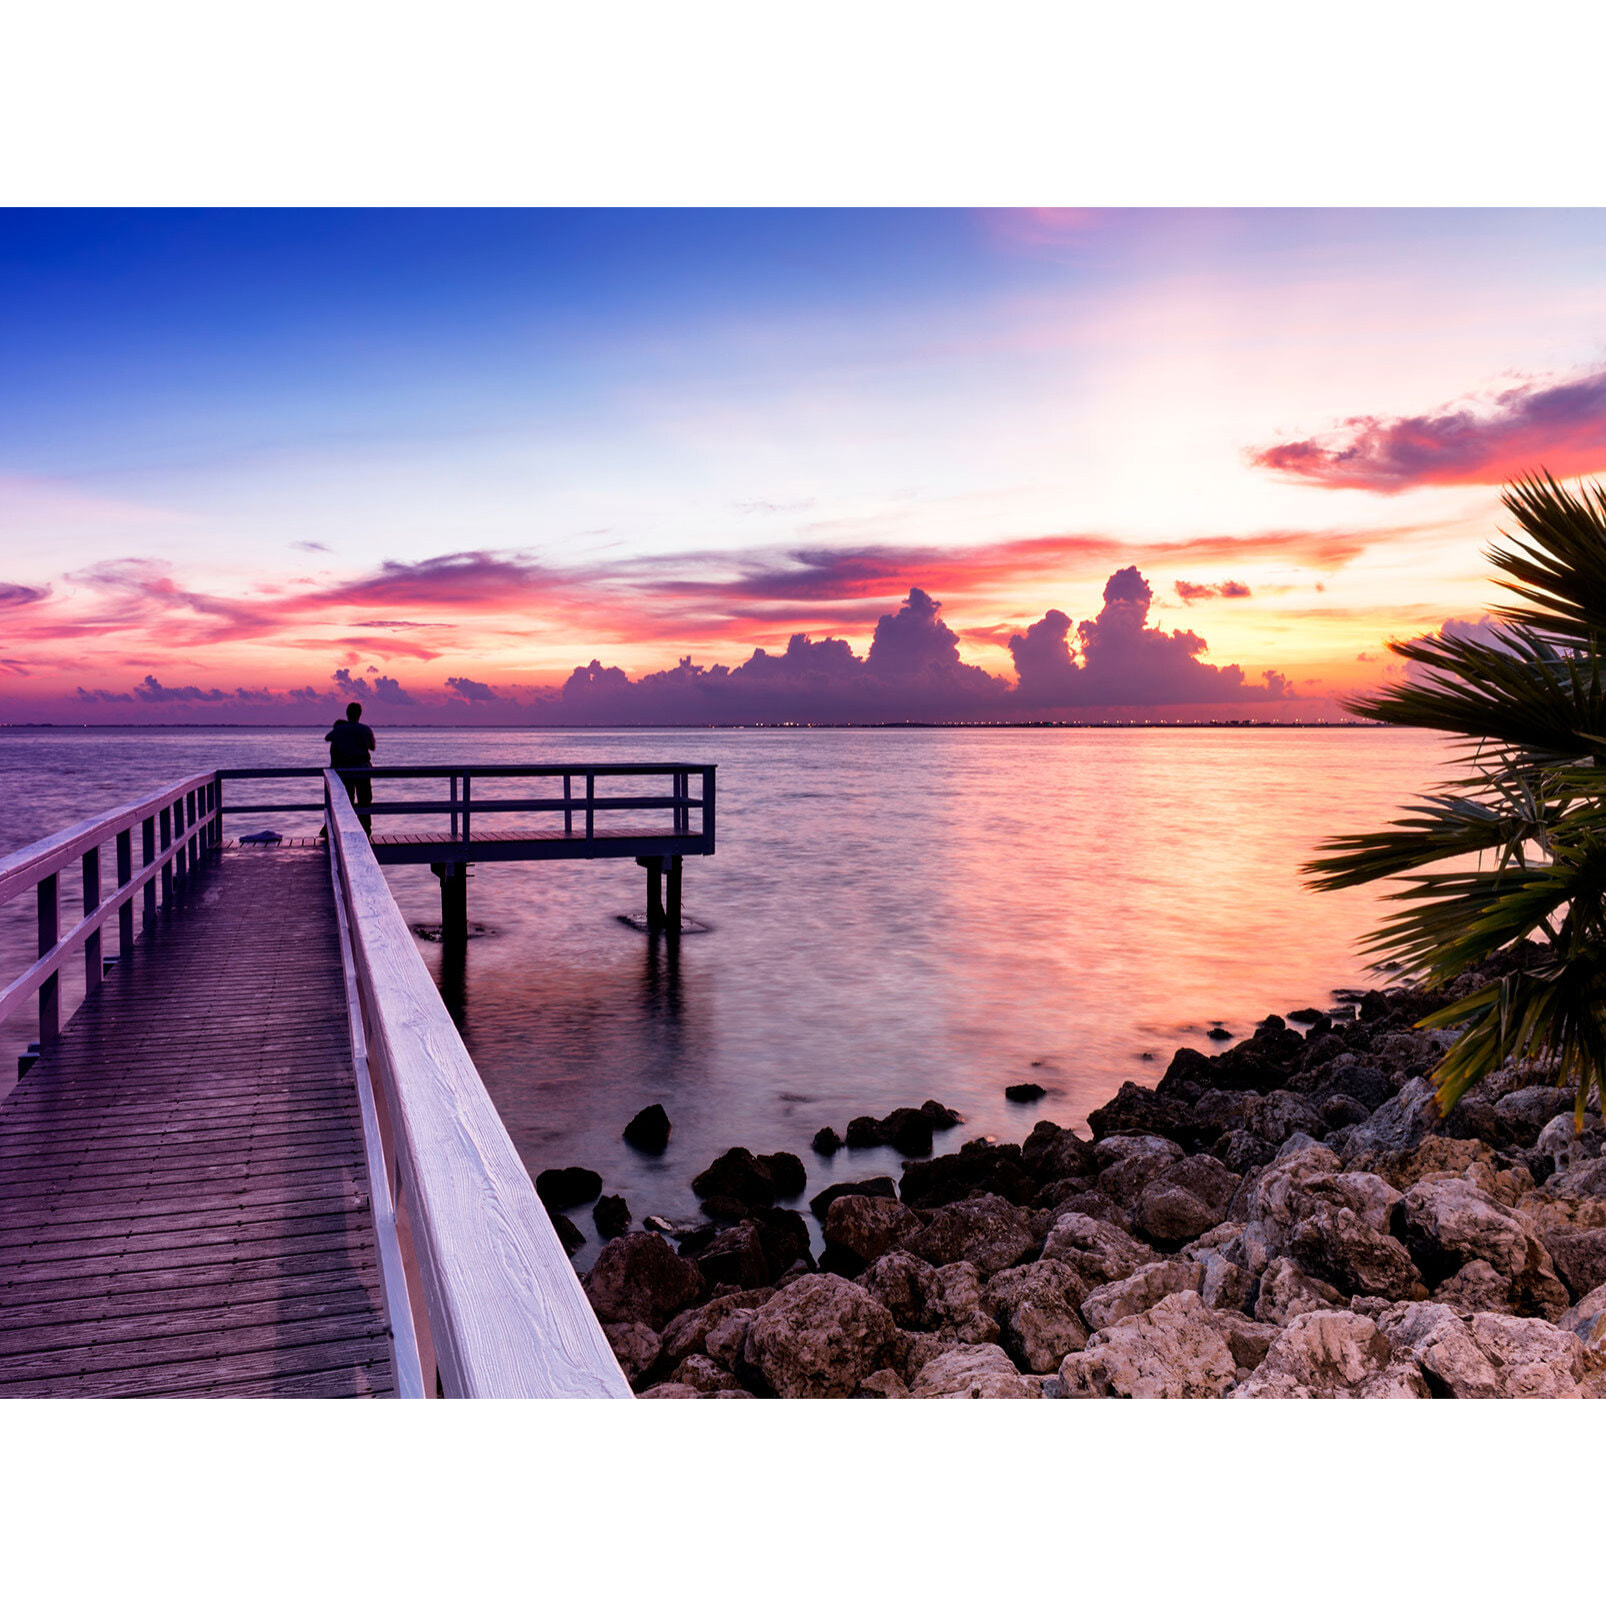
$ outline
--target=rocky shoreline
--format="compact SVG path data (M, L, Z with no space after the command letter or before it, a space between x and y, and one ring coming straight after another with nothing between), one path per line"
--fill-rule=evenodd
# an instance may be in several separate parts
M816 1261L803 1215L781 1203L806 1189L801 1159L730 1149L695 1180L707 1221L629 1231L624 1200L599 1200L598 1227L615 1229L582 1283L628 1378L641 1398L1482 1398L1606 1396L1606 1169L1598 1108L1575 1136L1571 1094L1553 1087L1544 1066L1507 1066L1440 1121L1426 1076L1452 1038L1412 1024L1493 972L1465 976L1448 995L1394 988L1330 1010L1296 1010L1303 1032L1272 1015L1247 1039L1212 1057L1182 1048L1155 1089L1129 1082L1088 1120L1092 1141L1044 1120L1021 1145L976 1140L930 1159L932 1132L960 1117L934 1103L849 1125L847 1142L902 1151L901 1175L835 1185L809 1201L827 1246ZM537 1182L551 1205L571 1172L546 1172ZM845 1140L822 1131L819 1150Z

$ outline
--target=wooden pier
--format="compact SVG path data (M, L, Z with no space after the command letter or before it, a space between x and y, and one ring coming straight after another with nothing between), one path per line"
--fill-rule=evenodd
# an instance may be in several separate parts
M467 781L448 832L437 839L370 842L337 774L315 771L325 818L327 842L255 852L223 842L225 771L197 776L0 860L0 902L37 889L40 958L0 993L0 1020L37 998L41 1039L24 1078L0 1107L0 1396L172 1395L626 1397L630 1392L508 1136L446 1011L384 881L380 859L461 867L494 846L529 845L522 857L641 856L652 869L713 848L711 772L630 766L621 773L671 773L670 794L598 800L594 770L566 831L471 837ZM597 812L669 809L668 830L596 830ZM86 1001L64 1027L60 1020L60 971L78 953L85 962ZM61 933L59 875L82 865L83 918ZM690 774L705 774L702 831L689 831ZM117 886L102 896L101 852L112 843ZM119 932L116 959L102 952L105 928Z

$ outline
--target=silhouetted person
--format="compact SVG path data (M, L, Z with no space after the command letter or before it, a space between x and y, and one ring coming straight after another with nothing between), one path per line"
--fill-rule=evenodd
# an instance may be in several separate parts
M361 722L362 704L352 701L347 707L345 720L335 723L324 739L330 747L330 767L340 771L365 770L371 767L370 754L377 744L371 729ZM365 774L343 774L342 778L353 806L369 806L372 801L371 779ZM372 819L365 814L359 816L366 833L372 837Z

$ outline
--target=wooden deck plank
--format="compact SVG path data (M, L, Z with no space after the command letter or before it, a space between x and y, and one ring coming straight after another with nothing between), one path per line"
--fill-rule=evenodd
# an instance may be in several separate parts
M265 855L227 853L207 866L76 1015L56 1043L0 1108L0 1396L391 1393L393 1386L384 1318L327 860L322 849Z

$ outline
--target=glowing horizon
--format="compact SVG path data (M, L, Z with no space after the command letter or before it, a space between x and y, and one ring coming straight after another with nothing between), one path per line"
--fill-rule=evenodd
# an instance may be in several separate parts
M1481 616L1501 599L1481 554L1500 526L1500 483L1542 466L1567 477L1606 471L1605 213L1597 212L13 212L0 214L0 721L321 720L356 687L381 717L426 722L785 717L1100 717L1321 719L1386 670L1384 642Z

